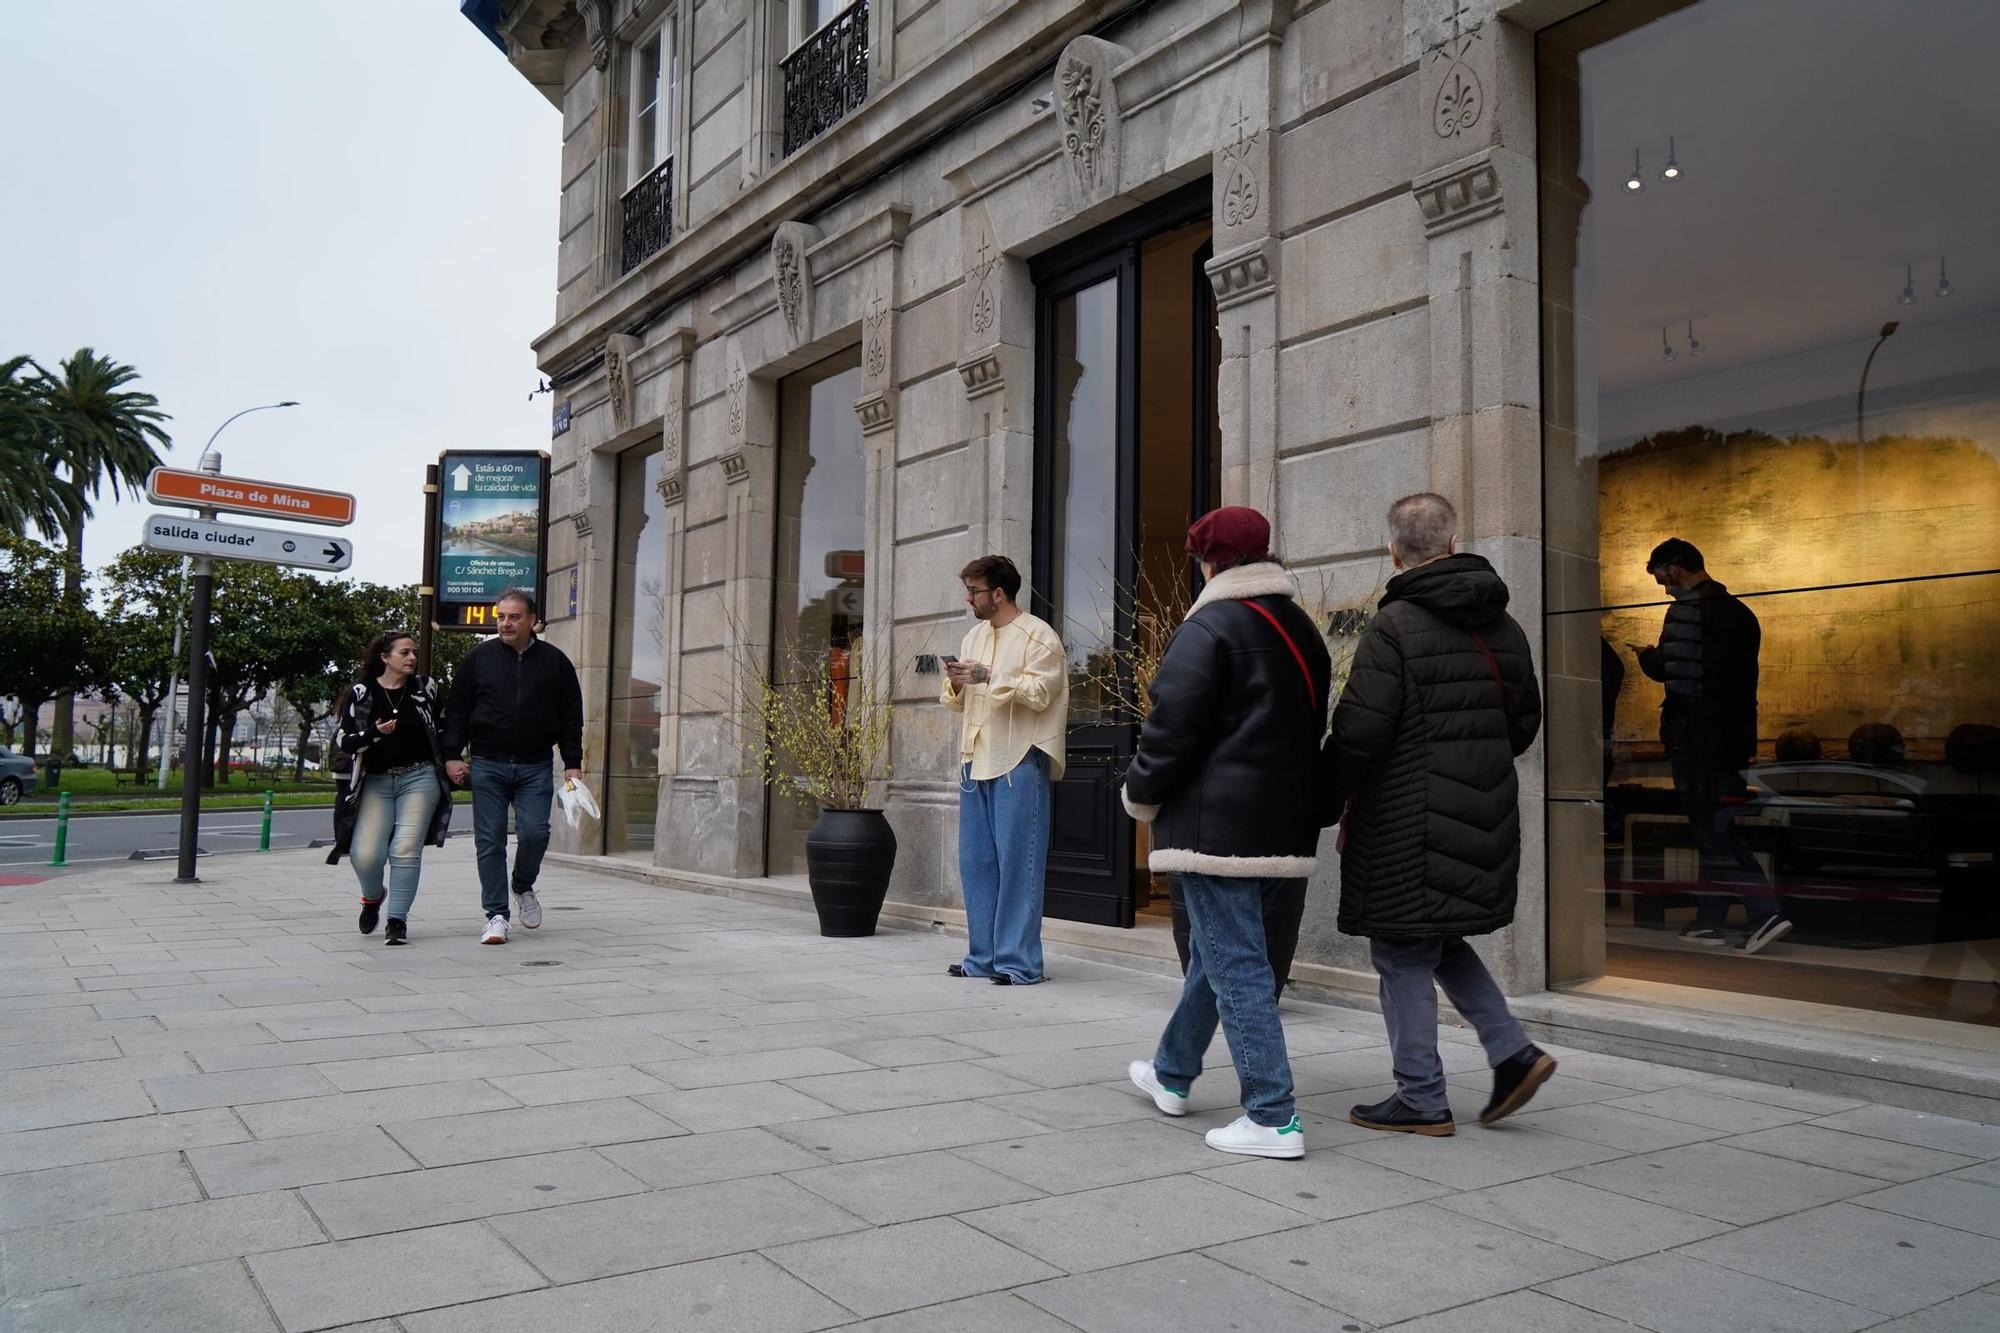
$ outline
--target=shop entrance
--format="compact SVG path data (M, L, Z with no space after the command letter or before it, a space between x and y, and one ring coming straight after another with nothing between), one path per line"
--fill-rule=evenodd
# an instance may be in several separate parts
M1046 905L1050 917L1128 927L1154 903L1145 861L1144 831L1124 814L1117 791L1137 740L1141 691L1166 640L1191 601L1195 576L1181 548L1188 523L1217 503L1221 486L1215 390L1219 351L1213 296L1203 267L1210 255L1210 186L1204 180L1036 262L1032 268L1038 291L1033 611L1058 629L1068 650L1071 688L1067 775L1055 788Z

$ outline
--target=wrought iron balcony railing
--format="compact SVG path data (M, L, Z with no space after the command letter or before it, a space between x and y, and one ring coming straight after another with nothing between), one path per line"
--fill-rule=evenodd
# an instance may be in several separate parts
M787 157L820 135L865 101L868 90L868 0L858 0L819 30L784 61L784 152Z
M623 197L621 273L630 271L666 245L672 237L673 185L673 159L669 158L628 190Z

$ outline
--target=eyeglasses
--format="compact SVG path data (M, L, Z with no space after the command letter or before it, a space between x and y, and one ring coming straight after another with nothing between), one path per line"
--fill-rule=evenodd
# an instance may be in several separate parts
M985 587L977 588L967 587L965 591L968 598L973 598L996 591L996 589L991 587Z

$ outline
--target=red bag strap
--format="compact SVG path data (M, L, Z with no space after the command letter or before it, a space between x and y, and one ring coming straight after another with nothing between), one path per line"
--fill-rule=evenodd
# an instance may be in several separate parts
M1317 694L1306 660L1300 648L1278 620L1269 610L1253 600L1245 600L1243 604L1247 606L1265 619L1285 642L1304 679L1312 707L1318 709Z
M1479 651L1482 655L1496 683L1502 689L1503 711L1505 710L1508 702L1507 687L1495 657L1482 635L1472 630L1472 636Z

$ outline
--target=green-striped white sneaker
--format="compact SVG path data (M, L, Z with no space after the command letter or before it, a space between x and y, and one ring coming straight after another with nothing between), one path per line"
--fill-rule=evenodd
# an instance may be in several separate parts
M1154 1067L1149 1061L1135 1060L1128 1065L1128 1074L1132 1083L1150 1096L1157 1108L1167 1115L1175 1117L1185 1116L1188 1112L1188 1094L1167 1088L1159 1081Z
M1258 1125L1247 1116L1241 1117L1227 1126L1207 1131L1204 1139L1211 1148L1233 1154L1286 1159L1302 1158L1305 1150L1303 1128L1295 1114L1287 1126L1274 1128Z

